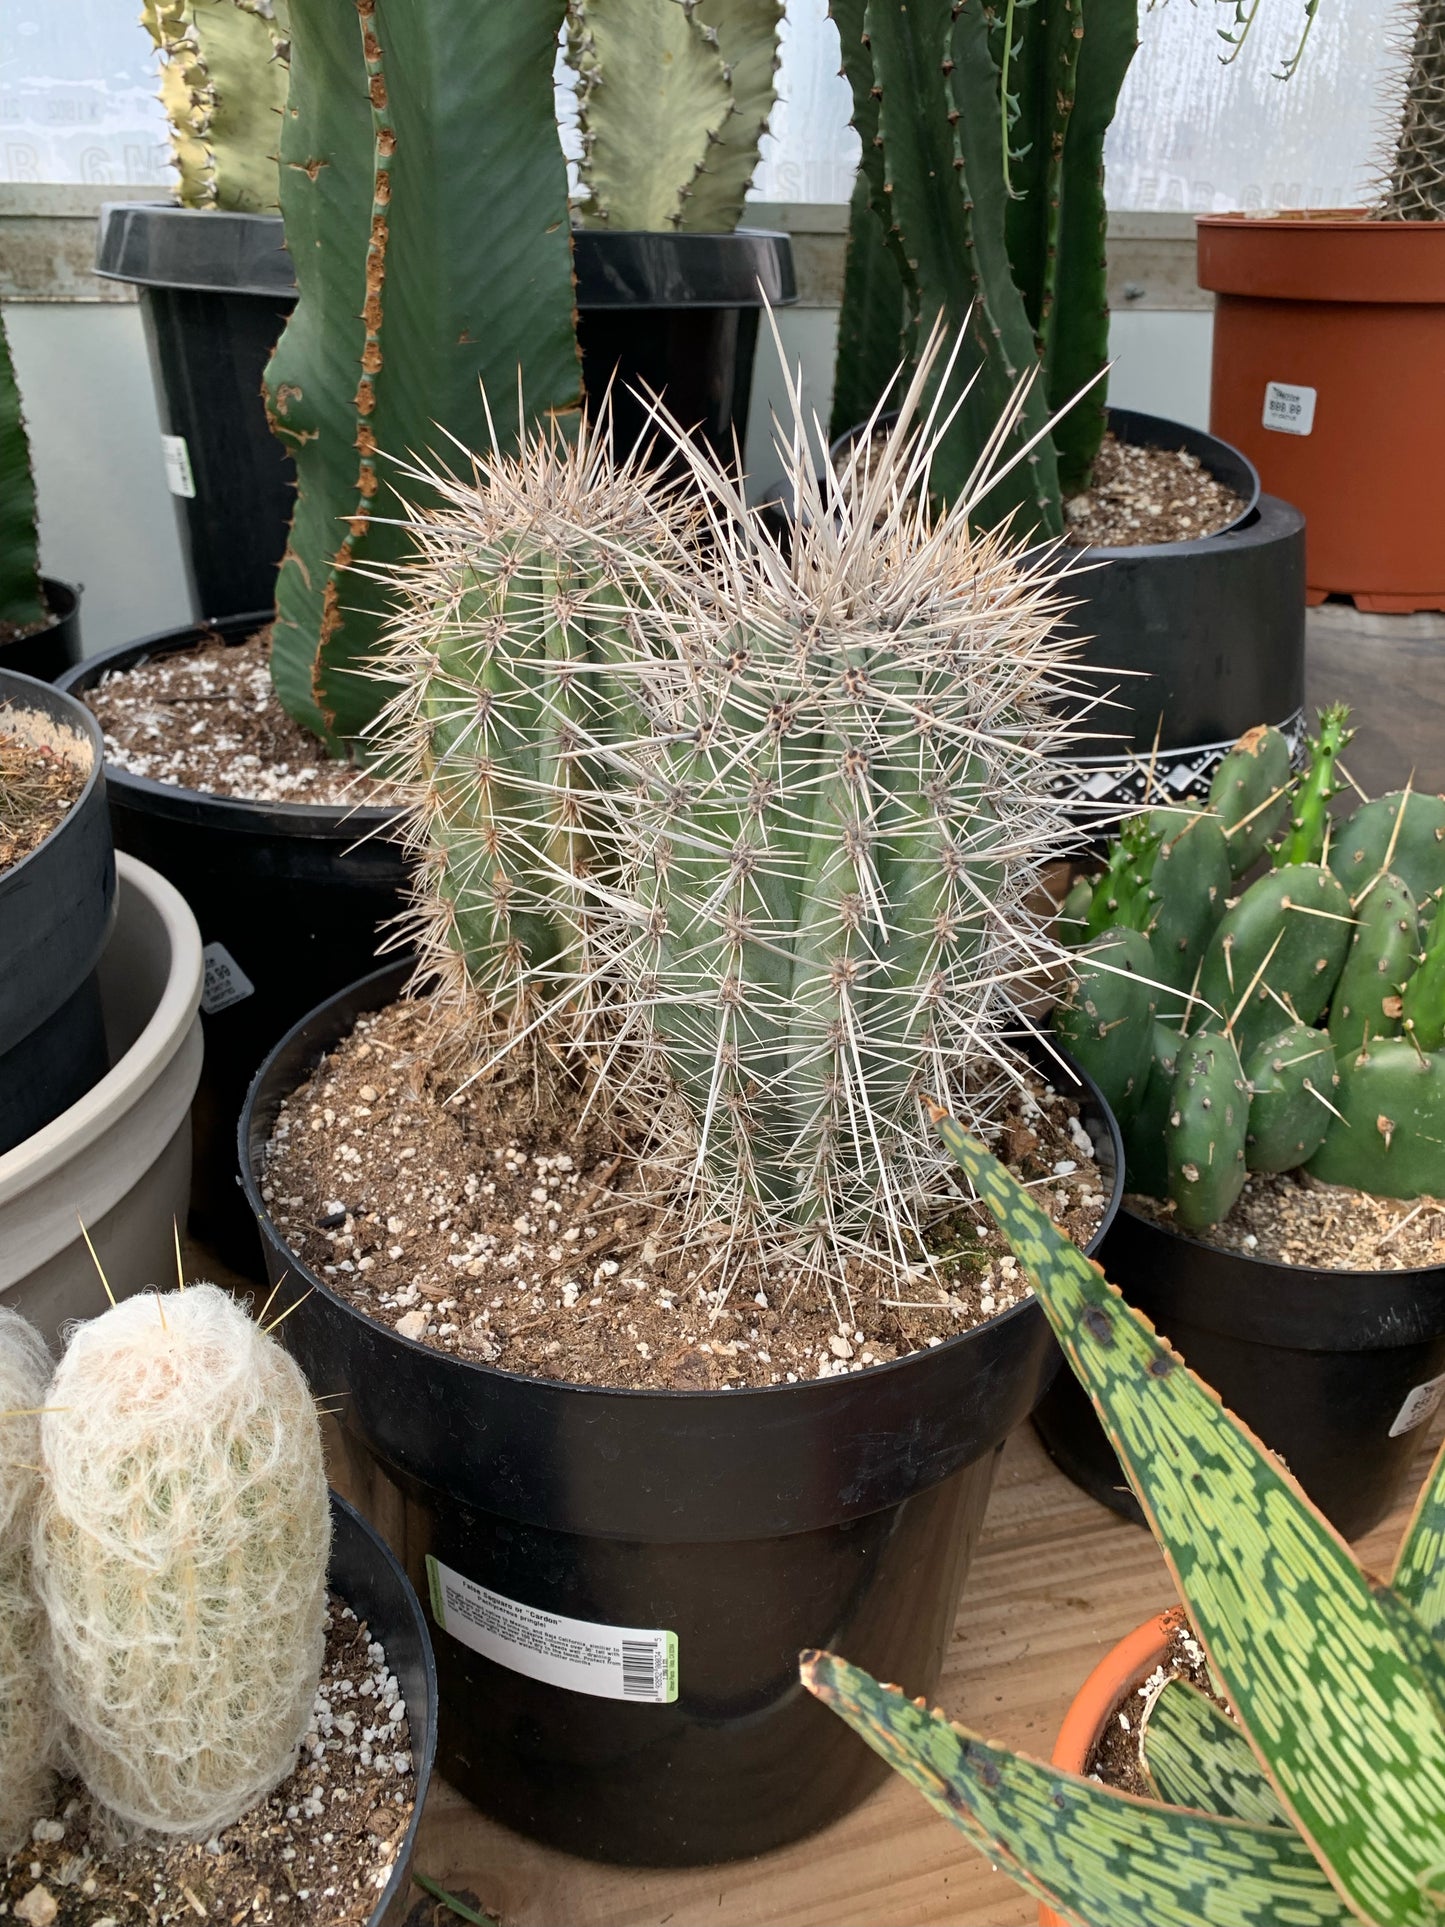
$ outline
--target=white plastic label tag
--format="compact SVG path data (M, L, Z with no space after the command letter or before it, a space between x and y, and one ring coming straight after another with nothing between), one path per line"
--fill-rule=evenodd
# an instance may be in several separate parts
M205 1014L212 1015L252 995L254 986L228 951L219 942L204 946L203 955L204 972L201 1007Z
M181 436L162 434L161 439L167 484L171 494L187 499L194 499L197 493L186 439Z
M1430 1419L1445 1399L1445 1373L1417 1386L1407 1395L1387 1436L1394 1438L1417 1428Z
M1307 437L1312 432L1317 396L1316 388L1269 381L1266 385L1262 421L1266 429Z
M675 1634L666 1630L623 1628L583 1621L539 1610L478 1585L428 1555L426 1560L432 1614L439 1627L466 1646L510 1670L560 1688L599 1697L645 1703L671 1703L678 1694L678 1644Z

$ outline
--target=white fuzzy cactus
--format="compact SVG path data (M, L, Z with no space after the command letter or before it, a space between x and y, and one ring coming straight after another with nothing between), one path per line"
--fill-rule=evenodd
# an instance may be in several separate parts
M52 1362L40 1335L18 1314L0 1307L0 1857L12 1851L29 1837L31 1825L41 1813L49 1786L57 1722L43 1662L42 1614L35 1592L31 1568L31 1526L39 1484L38 1453L39 1414L51 1379Z
M290 1772L311 1716L323 1655L330 1512L317 1416L305 1379L288 1355L222 1291L203 1283L177 1292L132 1297L76 1329L58 1368L40 1424L42 1483L34 1534L35 1581L49 1620L49 1667L74 1766L95 1798L127 1822L199 1839L236 1819Z
M544 957L514 954L513 986L546 984L535 1029L587 999L601 1079L651 1133L646 1166L671 1184L675 1223L704 1250L719 1286L742 1258L849 1290L862 1271L905 1298L927 1256L928 1225L957 1204L956 1178L919 1113L925 1092L980 1126L1018 1075L1021 986L1054 951L1031 904L1043 865L1071 843L1056 762L1082 706L1055 570L973 524L1023 400L1020 394L973 483L945 512L929 507L929 464L946 425L935 410L917 422L941 343L936 329L892 430L870 423L845 474L819 477L798 390L781 444L798 515L787 553L748 509L730 472L661 415L702 531L692 541L641 550L611 512L616 482L594 437L570 493L550 492L549 549L602 548L614 640L585 681L553 646L558 598L534 570L518 620L504 604L518 581L513 558L535 546L533 502L560 459L541 442L446 489L447 507L425 523L423 562L395 581L403 593L388 670L406 685L386 726L412 749L416 833L429 852L430 924L454 943L462 890L501 872L495 816L481 807L503 779L514 787L509 894L568 935ZM415 754L416 721L443 708L489 745L485 762L430 768ZM543 846L538 825L585 821L590 859L581 867ZM569 755L548 758L545 741L564 713ZM467 646L439 641L439 609Z

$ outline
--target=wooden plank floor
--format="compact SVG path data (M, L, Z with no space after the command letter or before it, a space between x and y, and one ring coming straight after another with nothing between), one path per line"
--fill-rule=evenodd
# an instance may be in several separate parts
M994 1872L914 1793L896 1779L822 1835L752 1861L688 1870L632 1870L593 1865L527 1841L482 1816L445 1783L435 1785L424 1816L415 1867L511 1927L824 1927L1024 1927L1038 1918L1035 1907L1009 1880ZM1121 1636L1174 1598L1154 1541L1078 1493L1050 1463L1030 1428L1023 1428L1005 1449L985 1531L966 1586L937 1700L951 1716L1044 1758L1074 1692L1098 1659ZM1372 1569L1386 1572L1409 1513L1405 1506L1358 1549ZM1438 1426L1422 1444L1417 1475L1422 1479Z

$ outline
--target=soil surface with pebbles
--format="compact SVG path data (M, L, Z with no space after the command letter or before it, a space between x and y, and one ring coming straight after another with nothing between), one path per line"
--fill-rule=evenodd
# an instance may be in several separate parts
M76 759L42 745L26 743L0 732L0 873L15 866L34 851L64 819L83 793L89 772Z
M1066 538L1075 545L1129 546L1190 540L1220 531L1241 511L1241 499L1189 453L1127 444L1107 435L1096 460L1089 490L1065 502Z
M381 1646L344 1603L332 1596L313 1731L306 1736L296 1771L265 1801L205 1843L177 1842L149 1832L124 1842L75 1781L60 1782L50 1815L35 1822L31 1843L0 1863L0 1917L28 1927L171 1927L203 1921L250 1927L354 1927L369 1920L390 1875L414 1809L413 1761L407 1711Z
M1383 1271L1445 1266L1445 1202L1429 1198L1409 1200L1378 1197L1347 1187L1324 1184L1303 1171L1280 1174L1251 1174L1228 1217L1204 1232L1188 1234L1213 1247L1279 1263L1326 1270ZM1129 1195L1124 1202L1131 1211L1154 1222L1171 1225L1173 1206L1143 1195Z
M437 1071L428 1006L403 1001L366 1017L281 1108L262 1189L278 1227L302 1260L359 1311L421 1343L511 1371L575 1383L691 1390L760 1387L860 1370L941 1342L1020 1302L1030 1288L985 1210L962 1197L947 1234L963 1255L951 1259L946 1288L925 1272L909 1302L886 1302L866 1277L852 1282L852 1320L842 1330L821 1285L741 1271L721 1297L697 1251L665 1244L666 1218L637 1160L603 1123L577 1125L566 1104L527 1077L472 1083L449 1103L460 1080ZM1100 1223L1107 1195L1076 1105L1038 1081L1034 1097L1019 1094L997 1128L1000 1152L1077 1242L1085 1244Z
M111 671L82 697L102 725L108 762L129 773L163 783L241 800L352 807L393 803L399 799L395 788L329 755L324 745L287 714L276 695L269 672L270 629L233 643L211 635L193 647L153 657L134 667Z
M1115 1788L1152 1801L1158 1798L1144 1769L1142 1742L1145 1711L1168 1680L1180 1679L1200 1690L1228 1712L1228 1704L1215 1687L1204 1650L1195 1637L1183 1609L1176 1606L1166 1616L1168 1638L1162 1661L1140 1685L1132 1689L1114 1708L1085 1763L1085 1775Z

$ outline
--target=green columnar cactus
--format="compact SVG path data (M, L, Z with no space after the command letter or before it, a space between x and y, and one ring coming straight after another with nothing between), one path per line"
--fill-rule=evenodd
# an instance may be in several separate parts
M39 1426L41 1481L34 1526L34 1577L48 1625L46 1666L68 1728L67 1751L92 1795L128 1823L203 1840L263 1798L291 1771L312 1717L323 1652L330 1517L318 1418L304 1379L289 1355L226 1293L204 1284L127 1299L76 1329L57 1370Z
M1406 85L1400 121L1379 213L1387 219L1418 221L1445 219L1445 111L1441 111L1445 88L1445 4L1440 0L1416 0Z
M667 594L667 568L685 553L690 521L676 499L630 460L618 467L608 457L611 424L606 410L568 437L555 425L524 434L518 454L477 456L469 485L435 472L427 484L441 508L408 514L417 559L395 577L402 596L382 674L398 691L373 727L385 768L415 796L408 837L421 865L415 935L422 978L439 986L444 1005L479 1015L483 1030L524 1031L556 997L552 1029L575 1020L583 1030L594 1001L588 892L610 874L606 849L598 847L594 792L610 782L609 751L645 726L645 690L626 668L642 608Z
M963 491L1021 374L1036 369L1041 377L1002 445L1020 464L979 503L979 514L993 522L1017 512L1021 529L1056 535L1063 528L1061 497L1085 488L1104 429L1103 368L1107 350L1102 142L1138 38L1133 0L1038 0L990 8L977 0L830 0L838 27L865 157L853 206L833 421L835 434L853 427L882 390L877 383L911 355L918 327L942 313L955 327L968 319L971 351L952 369L948 404L960 403L933 470L933 486L946 500ZM885 267L898 267L891 295Z
M45 621L47 614L40 587L35 488L17 381L3 322L0 318L0 623L24 627Z
M579 80L579 123L584 147L579 176L586 195L577 211L583 224L628 229L733 232L739 221L773 102L782 0L569 0L567 49Z
M456 0L292 0L290 90L281 141L281 200L300 298L266 374L272 424L297 461L297 503L280 574L271 670L287 711L343 753L385 701L385 688L364 667L377 648L384 596L368 571L400 556L407 540L379 459L423 452L449 433L476 444L485 432L478 382L493 397L492 445L511 446L521 421L569 414L579 403L565 169L553 115L553 64L566 0L508 0L505 6Z
M0 1306L0 1855L10 1854L29 1841L32 1824L41 1813L49 1785L59 1724L43 1662L43 1619L32 1575L31 1527L39 1491L38 1444L41 1414L53 1366L40 1335L17 1313Z
M279 206L277 152L286 97L289 32L286 0L143 0L142 20L162 59L160 98L167 114L183 206L243 212L275 212Z
M946 1117L942 1136L1012 1243L1070 1364L1094 1402L1167 1561L1238 1726L1171 1702L1162 1719L1163 1743L1143 1750L1164 1805L1136 1798L992 1745L829 1654L804 1653L801 1678L1001 1869L1065 1918L1095 1927L1264 1927L1288 1921L1296 1927L1427 1927L1441 1918L1438 1879L1445 1857L1445 1536L1445 1451L1437 1460L1387 1586L1369 1577L1285 1470L1054 1225L1026 1189Z

